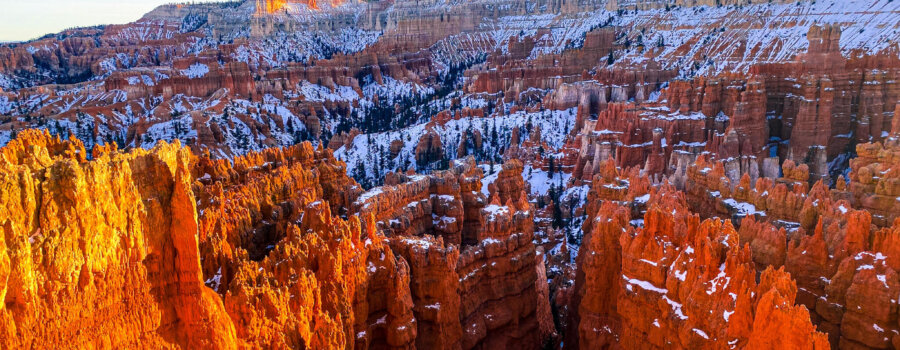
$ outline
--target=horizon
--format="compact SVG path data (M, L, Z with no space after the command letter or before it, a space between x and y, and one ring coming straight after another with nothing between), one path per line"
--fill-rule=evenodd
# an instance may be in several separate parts
M58 0L52 0L40 2L22 2L7 0L2 0L4 10L0 15L0 43L8 43L25 42L68 29L82 27L89 27L101 25L132 23L160 5L182 3L221 2L217 0L178 1L164 0L152 0L148 1L132 0L86 0L75 3Z

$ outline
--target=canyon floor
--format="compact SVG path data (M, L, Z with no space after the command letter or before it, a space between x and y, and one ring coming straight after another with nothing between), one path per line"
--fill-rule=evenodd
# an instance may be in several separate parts
M250 0L161 6L134 23L71 29L25 42L0 44L0 349L846 349L900 349L900 0L380 0Z

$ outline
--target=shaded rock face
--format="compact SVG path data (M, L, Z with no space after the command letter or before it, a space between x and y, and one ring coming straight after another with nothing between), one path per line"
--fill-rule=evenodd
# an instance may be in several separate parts
M725 6L744 5L764 3L789 3L792 1L780 0L771 1L767 0L749 0L745 1L735 0L677 0L673 1L651 0L614 0L608 2L606 8L611 11L622 10L646 10L667 8L670 6L681 6L685 7L700 6Z
M847 199L855 207L867 210L873 215L873 223L879 226L890 226L900 215L897 198L900 194L900 189L897 175L899 152L896 130L891 137L887 138L884 144L873 143L857 145L856 151L859 157L850 161L849 183L840 182L836 192L841 194L840 198Z
M610 28L603 28L586 33L582 48L556 55L544 55L534 59L529 59L535 44L535 38L531 37L519 38L509 42L508 54L504 55L498 52L491 56L491 69L479 73L473 77L474 82L468 87L469 91L494 93L502 91L509 96L518 96L530 88L547 89L560 87L563 83L571 83L580 77L583 71L593 68L601 59L606 57L615 47L615 31Z
M896 136L890 134L883 143L857 145L858 158L851 161L850 184L842 176L831 191L820 180L810 189L808 168L786 161L782 170L784 177L775 179L761 178L753 186L746 175L736 183L730 183L721 162L710 164L702 156L690 170L686 192L692 207L704 216L731 217L740 220L739 241L752 249L752 259L758 272L770 267L783 267L796 281L797 289L796 300L810 311L810 318L820 331L827 333L831 344L840 348L891 348L896 341L897 316L895 309L896 300L890 298L896 288L896 270L892 256L897 249L894 245L898 222L894 219L896 196L891 190L897 146ZM873 175L876 171L883 175L877 178Z
M465 241L467 245L472 243L476 232L482 225L478 218L477 213L485 204L486 199L480 191L482 173L480 169L474 166L474 161L470 159L471 163L459 166L450 171L440 172L431 176L396 174L390 174L387 181L388 185L374 189L360 196L351 206L351 210L360 213L364 218L372 216L373 224L388 235L417 236L429 235L442 238L445 242L458 245Z
M313 139L328 142L339 121L356 115L365 103L375 98L363 92L367 85L378 85L388 94L396 91L392 82L438 87L446 67L469 67L507 39L490 37L490 28L501 18L538 11L563 16L599 8L600 3L582 0L544 0L527 4L514 2L496 7L476 2L444 4L436 1L320 1L250 0L223 4L165 4L134 23L70 30L24 43L0 45L0 96L17 105L14 113L28 118L11 118L3 105L2 131L39 127L61 135L76 134L90 147L107 142L117 142L122 147L151 147L156 141L180 139L198 153L207 147L216 157L232 157L271 147L287 146ZM606 29L603 38L591 33L585 41L592 49L566 60L579 63L578 74L595 58L606 55L614 33ZM539 47L560 46L559 39L546 39ZM24 108L33 97L37 103Z
M765 81L758 77L752 77L745 82L742 77L724 76L707 79L698 79L692 82L676 82L667 89L669 110L687 114L691 112L701 112L705 117L705 128L725 135L729 129L734 131L733 145L722 145L716 150L718 155L723 158L746 156L755 156L760 157L767 152L767 144L769 137L769 129L766 116L766 108L767 98Z
M427 132L420 138L415 150L415 159L417 164L423 167L435 162L439 162L444 159L443 149L443 145L441 141L440 135L434 132Z
M470 157L466 162L457 162L451 170L428 175L389 175L390 182L399 184L376 188L361 195L353 205L354 209L373 220L372 225L389 234L392 249L410 263L411 290L418 327L417 348L539 348L555 332L550 309L548 291L538 287L547 279L542 273L543 259L538 256L534 242L534 209L526 199L521 163L513 161L504 165L488 197L481 192L481 171Z
M331 157L330 151L315 150L307 143L290 148L269 150L236 159L234 163L201 158L195 169L199 179L195 187L200 196L202 253L208 285L221 295L229 316L234 320L238 336L248 343L268 347L347 348L357 344L378 344L409 345L416 335L395 330L403 324L408 328L415 324L408 302L408 266L394 257L378 235L361 225L356 216L343 220L332 215L332 206L345 208L357 184L347 177L345 167ZM394 307L388 307L387 298L397 298Z
M798 287L784 270L766 269L757 282L749 247L739 245L738 234L729 223L716 220L700 221L698 216L691 213L682 195L669 186L650 193L649 206L643 218L643 227L635 229L628 224L630 213L626 208L609 202L604 204L593 219L592 230L586 236L578 260L574 296L571 307L577 329L574 348L601 348L611 346L626 348L678 348L769 347L787 344L801 348L828 349L827 335L816 331L805 308L794 305Z
M38 40L40 49L32 50L25 46L0 46L0 70L4 75L26 77L37 81L22 80L25 86L50 83L66 84L83 82L95 75L100 75L119 68L157 65L171 62L173 58L186 55L190 49L180 44L198 38L196 34L179 32L179 23L143 22L124 25L110 25L102 28L81 28L67 30L57 35L46 36ZM138 38L131 35L143 31L145 36ZM146 42L153 42L155 47L143 45ZM109 58L114 58L104 64L100 62Z
M889 135L900 88L897 84L898 62L892 57L845 58L840 49L841 27L833 25L811 26L807 35L809 49L788 62L752 65L745 74L731 72L694 78L689 80L671 79L656 101L647 101L647 90L640 82L653 79L652 70L643 70L644 77L628 79L614 69L601 71L607 76L598 73L590 83L582 81L557 87L542 101L551 106L578 107L575 137L570 139L564 150L566 165L575 167L574 176L588 181L601 161L612 157L623 167L640 166L648 173L684 176L684 158L706 152L729 162L725 170L735 182L743 172L750 174L752 182L768 169L765 162L789 160L808 167L810 184L819 179L833 181L857 144L882 141ZM627 92L615 92L619 86Z

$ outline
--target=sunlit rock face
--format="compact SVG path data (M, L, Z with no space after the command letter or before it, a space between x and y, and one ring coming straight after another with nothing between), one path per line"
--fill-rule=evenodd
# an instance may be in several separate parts
M430 176L396 176L396 185L364 193L331 151L305 144L253 153L229 161L210 159L208 153L196 156L179 144L161 144L149 151L121 152L112 147L96 147L89 156L80 140L63 141L45 132L25 131L0 151L0 165L5 191L3 211L4 237L0 246L3 306L0 310L3 348L45 347L73 340L96 347L197 348L279 347L329 349L364 348L456 348L507 347L538 349L554 332L543 261L533 242L533 208L525 196L521 162L509 163L487 197L481 193L481 172L472 161L459 164L451 171ZM398 202L408 202L401 211L395 209ZM65 306L53 306L53 300L63 300Z
M163 5L134 23L72 29L28 42L0 45L0 349L45 348L252 349L881 349L900 348L900 109L899 2L886 0L676 0L511 0L249 1Z
M317 0L256 0L256 15L270 15L285 12L293 5L303 5L309 9L318 10L322 4L328 4L325 6L336 7L355 0L328 0L321 3Z
M2 149L0 164L4 192L0 217L4 224L4 238L0 247L0 275L4 281L0 288L4 301L0 310L0 344L5 348L44 348L76 343L84 346L100 348L132 347L237 348L237 334L220 297L204 284L198 245L198 219L190 172L193 155L178 144L162 144L149 151L140 150L127 154L95 148L92 161L86 161L87 153L80 141L62 141L45 133L30 130Z

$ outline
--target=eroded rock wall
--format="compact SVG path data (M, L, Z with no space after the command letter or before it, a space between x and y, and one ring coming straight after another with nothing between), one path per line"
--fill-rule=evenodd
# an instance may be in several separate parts
M829 347L825 334L817 332L804 307L794 305L797 287L784 270L766 269L757 283L749 246L740 246L738 235L730 223L717 220L700 221L699 216L691 213L683 196L665 185L660 191L651 191L648 210L643 218L643 226L636 229L629 225L629 210L612 202L606 202L594 218L593 230L585 237L585 243L579 255L572 309L577 321L577 347L676 348L768 347L783 344L805 348L825 349Z
M100 348L135 347L236 348L238 335L221 299L203 283L199 250L198 221L195 198L191 188L190 166L193 156L178 144L161 144L149 151L140 150L127 154L115 152L95 152L93 161L85 161L86 152L79 141L62 141L43 132L29 131L2 149L3 202L1 218L5 237L0 248L0 274L5 282L0 290L4 298L0 326L3 348L48 347L74 343Z

